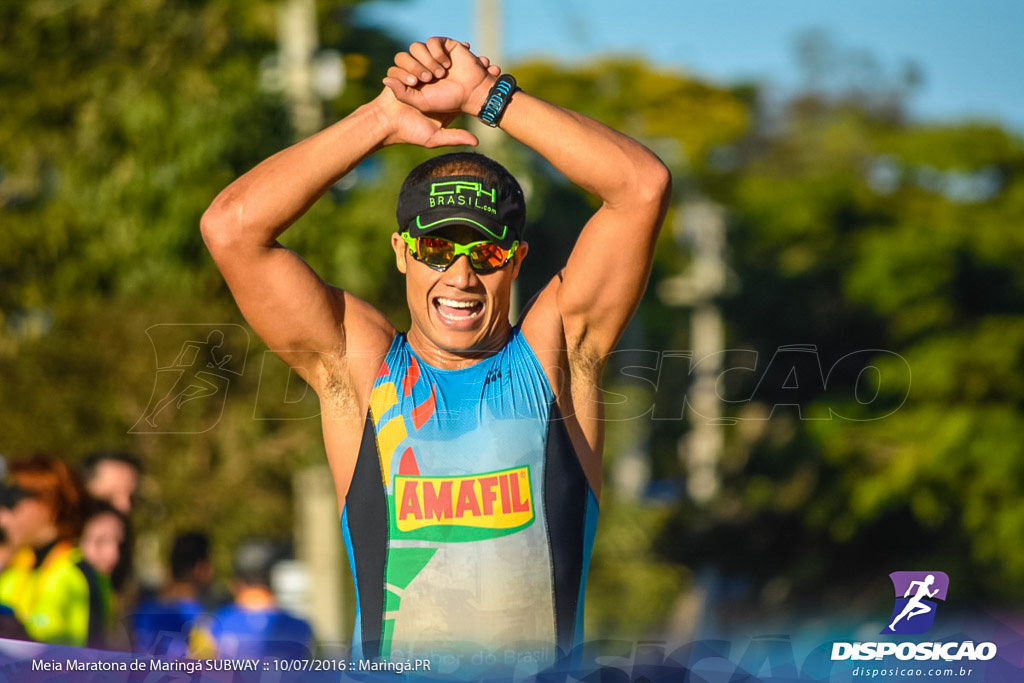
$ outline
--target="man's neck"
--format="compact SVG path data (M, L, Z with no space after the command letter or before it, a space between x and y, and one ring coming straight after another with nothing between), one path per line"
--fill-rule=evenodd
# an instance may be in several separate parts
M424 335L414 328L406 334L409 345L418 357L424 362L434 368L445 370L454 370L470 367L498 353L508 342L512 330L511 325L506 325L500 333L490 335L478 345L471 348L463 349L444 348L434 343Z

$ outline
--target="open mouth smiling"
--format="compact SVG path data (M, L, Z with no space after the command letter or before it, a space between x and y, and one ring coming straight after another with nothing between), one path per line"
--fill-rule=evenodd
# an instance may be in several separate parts
M433 306L438 315L444 320L454 322L465 322L470 321L480 316L484 310L484 306L482 302L474 300L462 300L439 296L432 299Z

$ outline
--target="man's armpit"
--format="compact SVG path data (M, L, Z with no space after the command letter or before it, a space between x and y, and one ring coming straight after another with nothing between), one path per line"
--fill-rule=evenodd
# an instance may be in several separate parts
M324 414L333 418L344 418L361 417L360 403L358 394L350 369L350 360L346 354L339 352L332 354L322 354L317 370L318 392L321 404L321 409Z

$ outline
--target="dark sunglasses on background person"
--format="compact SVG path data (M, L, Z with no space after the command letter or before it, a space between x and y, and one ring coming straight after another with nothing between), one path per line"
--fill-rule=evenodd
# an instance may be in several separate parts
M460 244L441 237L426 235L414 238L407 232L402 232L401 236L415 259L435 270L443 272L449 268L458 256L466 254L472 268L479 273L488 273L503 267L511 260L519 244L518 240L513 242L509 249L505 249L492 242L484 240L467 244Z
M35 497L35 492L23 488L12 482L0 482L0 508L12 508L22 500L29 498Z

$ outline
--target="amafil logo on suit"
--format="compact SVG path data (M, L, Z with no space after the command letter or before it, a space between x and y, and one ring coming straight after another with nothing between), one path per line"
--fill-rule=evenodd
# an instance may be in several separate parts
M880 635L918 635L928 632L934 625L940 604L946 600L949 584L949 577L941 571L901 571L890 574L894 592L894 607L885 627L881 630ZM831 657L832 661L847 660L880 660L887 657L895 657L900 660L935 661L989 661L997 655L996 645L990 642L975 643L970 641L928 642L907 642L834 642Z

